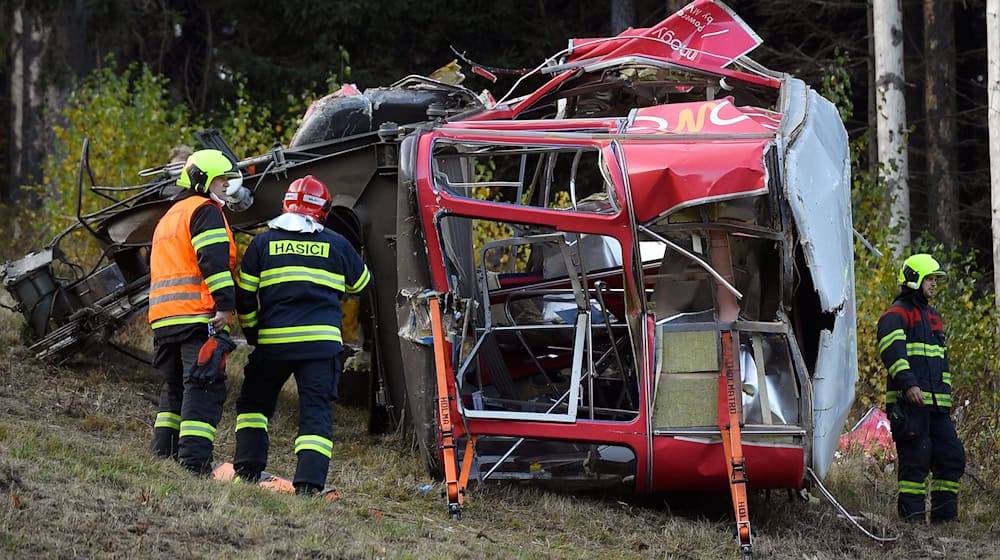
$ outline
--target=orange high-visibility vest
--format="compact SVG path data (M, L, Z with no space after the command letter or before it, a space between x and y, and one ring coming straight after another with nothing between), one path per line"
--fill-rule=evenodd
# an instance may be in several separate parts
M190 225L193 215L203 204L212 204L208 198L192 196L174 204L160 220L154 232L151 255L149 305L148 320L154 329L172 325L202 323L206 325L215 313L215 302L199 268L195 246L192 240ZM223 214L226 235L229 245L229 273L236 269L236 246L228 222ZM221 235L221 231L210 235Z

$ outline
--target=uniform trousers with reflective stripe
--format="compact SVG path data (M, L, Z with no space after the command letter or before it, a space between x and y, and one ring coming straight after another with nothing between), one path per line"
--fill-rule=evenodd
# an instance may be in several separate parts
M199 474L211 473L215 429L221 419L226 393L225 380L219 380L207 385L189 380L189 374L197 360L199 350L207 339L207 331L203 334L197 334L178 342L158 343L154 351L154 365L160 372L163 380L157 417L153 433L152 448L157 455L176 459L182 465Z
M921 521L925 520L925 505L927 490L931 490L931 521L950 521L958 518L958 482L965 469L965 451L957 435L948 411L936 411L934 406L914 406L907 403L904 407L907 416L908 436L894 433L898 457L898 470L899 490L897 506L900 517L906 520ZM929 484L926 479L929 473L933 475Z
M293 485L307 484L320 490L325 486L332 450L333 417L331 399L336 393L337 374L335 370L337 361L333 358L301 360L274 360L261 357L259 351L253 351L244 372L245 379L237 403L237 424L234 469L241 478L251 480L256 479L267 464L269 440L266 426L274 414L279 393L286 380L294 373L299 395L299 430L295 445L297 464Z

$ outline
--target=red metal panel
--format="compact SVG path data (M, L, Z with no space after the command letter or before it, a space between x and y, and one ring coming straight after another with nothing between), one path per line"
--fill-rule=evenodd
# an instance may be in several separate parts
M531 438L615 444L630 447L636 456L636 493L648 492L646 481L648 477L648 459L647 436L645 432L646 420L641 411L639 416L631 422L605 422L580 420L573 424L519 421L513 420L467 419L470 431L478 436L500 435ZM640 402L645 398L641 395Z
M710 202L766 193L767 189L763 154L769 139L749 141L712 141L672 143L667 147L659 143L622 142L626 165L629 175L636 217L639 222L647 222L677 209Z
M762 41L738 16L709 0L696 0L652 27L646 28L630 28L617 35L623 39L611 41L599 39L570 39L571 53L567 58L568 62L596 58L609 59L640 53L658 56L664 59L698 63L706 67L721 67L758 46ZM630 37L647 37L659 40L627 39Z
M753 107L737 107L732 97L717 100L660 105L639 109L633 122L626 132L630 134L668 133L685 134L775 134L782 116L766 110ZM714 142L719 141L714 139L707 141Z
M613 38L571 39L567 62L586 61L604 61L633 56L655 58L694 69L727 75L755 83L777 87L777 80L728 70L724 68L734 60L756 48L762 41L737 15L710 0L696 0L652 27L646 28L629 28Z
M729 484L726 463L721 442L707 443L672 437L656 436L653 442L653 463L651 491L682 491L729 490ZM756 445L743 441L747 477L751 489L774 488L801 488L804 472L803 448Z

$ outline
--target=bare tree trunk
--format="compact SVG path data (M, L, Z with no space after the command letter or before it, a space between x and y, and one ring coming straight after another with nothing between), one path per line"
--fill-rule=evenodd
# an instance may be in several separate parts
M635 14L632 0L610 0L611 26L611 34L618 34L634 24L634 20Z
M876 78L874 28L872 0L867 0L868 9L866 14L868 53L867 60L868 74L867 78L868 86L867 122L870 130L877 130L878 112ZM873 176L878 177L878 143L877 138L868 137L868 170Z
M0 159L0 204L5 204L13 201L14 186L11 182L11 175L9 168L12 161L10 148L12 132L11 127L12 123L11 112L10 93L11 65L5 57L0 63L0 76L5 87L0 91L0 123L7 123L0 127L0 154L4 154ZM8 22L0 14L0 25ZM10 43L4 45L5 48L10 46Z
M96 65L93 50L87 39L90 25L91 15L87 0L74 0L71 6L67 5L58 19L58 28L55 32L62 35L62 49L64 53L66 66L70 69L75 76L84 76L90 73Z
M899 257L910 244L910 213L908 179L907 129L905 115L902 12L899 0L874 0L873 5L873 14L878 115L877 130L880 173L885 179L892 200L889 221L891 227L898 229L899 234L893 252Z
M956 125L954 7L951 1L924 0L925 78L925 107L927 143L927 165L929 193L928 209L932 212L930 222L937 239L950 247L956 247L960 241L959 220L959 191L954 172L955 164Z
M666 11L666 15L669 16L677 12L690 2L687 0L666 0L665 3Z
M47 130L44 120L44 110L46 93L43 89L41 74L50 31L43 18L22 6L14 9L12 15L10 54L10 107L9 150L10 158L8 184L14 199L19 186L40 180Z
M1000 0L987 0L986 11L988 71L988 122L991 200L991 222L993 246L994 289L996 306L1000 310Z
M211 14L208 8L205 6L202 10L205 18L205 37L206 47L201 79L201 89L198 106L200 110L204 110L206 105L207 96L213 64L213 53L214 49L213 40L214 39Z

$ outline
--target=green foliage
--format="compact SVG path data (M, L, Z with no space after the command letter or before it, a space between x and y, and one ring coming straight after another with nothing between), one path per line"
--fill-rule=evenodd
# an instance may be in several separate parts
M237 157L246 157L265 153L277 142L287 145L300 121L300 115L304 113L308 98L289 95L284 113L274 114L268 105L255 103L247 93L246 80L238 74L234 79L237 92L232 100L226 100L214 120L213 126L221 130Z
M166 78L155 74L147 67L133 64L121 70L110 59L108 66L95 71L74 89L57 120L63 124L54 128L54 142L43 166L44 175L39 184L25 187L35 205L20 209L17 216L0 224L0 231L7 239L26 239L30 246L14 248L14 257L41 244L76 222L77 182L84 139L90 139L90 167L99 186L123 187L144 183L137 171L165 163L171 148L179 144L195 144L193 133L206 127L219 129L236 154L243 157L267 152L277 141L287 144L310 100L310 95L290 96L285 109L277 114L268 107L249 98L243 77L235 76L236 94L211 116L193 115L186 105L171 103ZM99 250L87 235L74 235L65 239L60 248L74 260L93 260ZM108 206L111 202L88 191L89 179L84 177L83 214Z
M971 463L980 465L982 472L1000 480L1000 470L994 464L993 458L1000 449L1000 386L997 381L1000 370L996 361L998 316L992 293L983 290L982 274L977 267L976 252L956 249L947 250L924 233L905 251L907 255L922 252L933 254L950 273L940 282L932 305L943 315L948 336L949 365L952 371L959 429L970 455ZM856 387L855 411L858 415L871 406L883 406L886 370L878 353L876 331L878 318L899 293L898 274L901 261L892 254L900 232L890 228L887 218L893 197L876 173L861 164L867 155L868 138L867 134L851 142L853 223L860 234L880 251L881 256L870 250L859 240L855 240L855 267L859 380ZM823 95L838 105L842 118L848 119L852 111L850 81L842 67L847 58L838 56L838 64L823 81Z
M488 242L512 237L516 235L513 229L505 223L486 220L473 220L473 245L475 264L479 266L481 258L481 248ZM489 181L493 178L496 168L496 162L491 158L476 163L476 169L474 182L484 182ZM515 262L511 262L509 251L504 251L499 257L497 262L491 262L489 268L495 272L507 272L515 270ZM472 188L472 198L487 201L500 201L501 194L488 187L484 186ZM517 251L518 270L525 270L528 256L528 247L520 247Z
M24 187L27 204L18 211L16 217L0 226L7 238L24 239L33 249L76 222L77 182L84 139L90 139L90 165L99 184L118 187L140 183L137 171L164 162L171 147L187 140L194 127L186 107L169 104L166 80L135 64L119 71L112 60L109 65L94 72L73 90L64 108L55 120L64 124L53 128L54 141L44 164L40 183ZM82 236L73 236L61 246L70 255L93 255L97 250ZM85 191L81 208L84 214L108 205L109 201ZM14 257L30 247L14 247ZM89 185L88 178L84 177L85 186Z
M49 219L42 226L42 234L51 235L74 223L76 184L84 138L90 141L90 165L99 184L118 187L139 183L138 170L166 161L170 148L179 143L187 142L195 126L185 105L171 105L166 94L167 80L135 64L119 72L113 62L109 66L95 71L74 90L60 116L65 125L54 128L55 141L43 167L44 173L41 184L33 188L45 199L44 210ZM88 213L106 205L108 201L91 195L83 197L83 212Z
M837 47L834 52L834 62L825 68L820 93L836 105L843 121L847 122L853 115L854 108L852 98L850 75L847 69L849 65L849 56Z
M504 223L485 220L475 220L473 224L473 238L474 256L477 267L480 262L480 249L486 243L494 240L514 237L518 233L509 225ZM517 248L513 259L510 251L506 251L498 257L496 262L490 262L490 269L496 272L526 271L531 252L530 246L522 245ZM483 182L490 181L494 176L496 169L496 162L492 159L487 159L476 163L475 182ZM502 193L485 186L472 188L472 198L487 201L502 201ZM552 208L569 208L571 204L569 192L564 190L555 193ZM521 204L525 205L529 204L528 198L529 194L525 192L522 196Z

